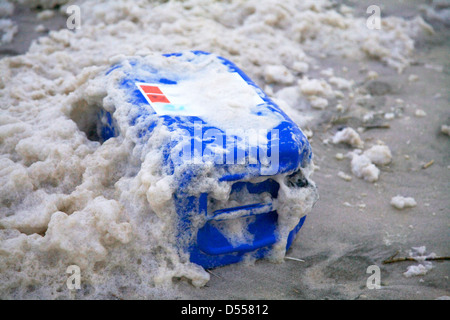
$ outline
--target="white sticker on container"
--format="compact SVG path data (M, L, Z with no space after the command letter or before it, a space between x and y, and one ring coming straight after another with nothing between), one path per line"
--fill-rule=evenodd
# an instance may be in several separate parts
M256 88L250 85L236 72L227 72L213 73L209 72L204 75L178 81L176 84L154 83L148 83L136 82L137 86L155 112L160 115L169 115L192 116L206 117L212 113L227 113L231 111L235 108L243 109L248 108L249 113L252 107L265 103L258 93Z

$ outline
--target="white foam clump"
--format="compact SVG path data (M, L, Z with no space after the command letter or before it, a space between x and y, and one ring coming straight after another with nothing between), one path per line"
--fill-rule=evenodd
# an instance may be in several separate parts
M352 128L348 127L336 132L332 139L333 144L343 143L347 144L353 147L360 148L364 146L364 141L360 138L359 134Z
M385 145L375 145L370 148L364 151L363 155L367 156L371 161L373 163L377 165L385 165L389 164L392 160L392 155L391 151L389 147Z
M291 84L295 81L295 77L292 74L285 66L281 65L270 65L265 67L264 74L264 78L267 84L268 83L272 83Z
M320 97L313 96L309 98L310 102L312 107L316 109L325 109L328 105L329 103L327 99Z
M445 134L450 136L450 126L448 125L442 125L441 128L441 132Z
M298 84L301 94L305 96L310 102L312 107L316 109L324 109L329 105L328 98L334 98L334 92L332 88L328 82L322 79L310 79L305 76L298 80Z
M427 274L429 270L430 270L433 268L431 263L429 262L424 262L423 264L408 266L407 271L402 274L406 277L419 276Z
M359 178L361 178L369 182L374 182L378 180L380 173L380 169L375 165L384 165L389 164L392 160L392 156L391 151L388 146L384 145L375 145L361 153L361 150L358 149L348 154L351 160L352 173Z
M410 197L405 197L398 195L394 197L392 197L390 204L397 209L401 210L402 209L406 208L415 207L417 204L414 198Z
M92 260L100 261L105 259L108 252L104 245L112 245L117 241L123 244L127 244L131 241L132 233L132 228L129 222L120 222L120 218L123 213L123 209L117 201L113 200L108 200L102 197L97 197L92 201L81 211L77 211L69 215L59 211L52 214L48 227L45 238L42 239L42 247L46 250L56 249L65 251L75 260L81 268L85 269Z
M408 267L406 272L402 273L406 277L419 276L427 274L433 267L432 262L425 260L428 258L433 258L437 256L433 252L428 255L425 254L426 250L426 246L421 246L419 247L412 247L409 256L415 260L422 263L417 265L413 265Z
M300 87L301 92L306 96L332 96L333 92L331 87L325 80L321 79L309 79L308 77L304 77L298 81L298 83Z
M329 82L333 85L335 85L338 89L345 90L350 90L354 84L354 82L353 80L349 80L339 77L338 77L333 76L329 78Z
M351 158L351 171L356 177L361 178L369 182L374 182L379 179L380 169L376 166L389 164L392 160L392 154L389 147L383 144L375 145L363 152L361 149L355 149L354 151L347 153L346 157ZM346 143L350 145L359 146L363 145L363 142L356 131L350 128L345 129L337 132L333 138L333 143ZM341 132L347 129L350 129L345 132Z
M74 294L79 298L156 298L163 298L171 294L170 287L158 288L157 284L170 284L172 279L186 277L198 286L205 285L210 275L178 254L171 243L173 211L169 205L176 180L161 177L162 154L154 147L170 139L169 133L161 128L146 145L137 144L135 129L127 128L129 107L125 102L116 110L113 97L121 98L112 78L110 82L97 77L108 69L118 55L134 56L140 53L166 53L199 48L229 58L257 82L263 83L267 65L284 66L288 69L307 72L311 55L318 53L348 56L358 60L368 57L379 59L400 71L409 65L413 49L413 37L424 24L419 19L405 20L393 17L383 18L383 33L375 33L365 27L366 18L337 12L332 1L288 1L263 0L216 2L201 0L150 2L143 0L120 0L109 2L89 0L70 3L79 5L82 13L82 29L75 32L63 28L33 42L28 54L0 59L0 153L0 253L0 298L70 298ZM113 112L125 134L101 144L88 140L81 127L89 125L91 109L97 106ZM299 208L279 208L287 230L306 210L298 201L307 197L286 191L282 197ZM197 184L199 193L209 189L214 197L226 201L230 186L217 183L215 177L206 177ZM65 270L70 263L82 266L82 290L72 293L64 287L67 277ZM67 0L17 0L23 4L50 8L56 4L65 4ZM305 87L302 94L324 98L334 94L325 83L321 90Z
M425 111L421 109L417 109L415 112L415 116L420 117L425 117L427 115Z
M348 156L351 160L351 171L356 177L361 178L369 182L374 182L378 180L380 171L371 161L370 158L363 154L361 154L360 150L356 150L356 151L349 153Z

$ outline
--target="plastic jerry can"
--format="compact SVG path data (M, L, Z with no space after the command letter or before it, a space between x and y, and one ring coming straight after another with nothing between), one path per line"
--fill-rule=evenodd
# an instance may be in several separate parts
M317 198L315 185L302 174L312 163L312 153L310 144L301 130L255 83L234 64L225 58L201 51L189 51L161 55L154 64L151 60L133 59L113 65L105 75L117 74L118 87L131 105L127 123L131 127L141 124L136 139L146 142L158 126L164 126L171 138L169 143L156 145L163 153L163 169L166 175L176 175L177 184L171 196L171 202L176 214L174 221L175 242L180 254L188 257L190 261L206 268L211 268L238 262L249 256L258 259L269 256L275 247L287 250L305 221L306 215ZM307 188L310 201L304 213L291 219L288 230L281 228L280 208L289 208L288 198L279 194ZM121 134L112 112L103 111L98 114L99 120L98 134L104 141ZM213 187L209 191L208 184L204 185L205 177L224 190L225 196L217 197Z

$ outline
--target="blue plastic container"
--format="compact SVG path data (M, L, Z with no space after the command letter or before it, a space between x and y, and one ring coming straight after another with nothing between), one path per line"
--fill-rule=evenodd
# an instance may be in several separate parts
M211 200L208 192L195 195L189 193L190 187L201 169L202 163L187 167L177 178L179 183L173 199L177 214L176 236L180 253L188 253L191 261L208 269L241 261L245 255L250 254L256 258L264 258L277 242L278 213L274 201L267 201L222 208L211 212ZM195 65L201 57L206 56L226 67L232 78L246 86L257 96L254 100L258 111L252 111L251 118L273 114L280 120L275 127L267 128L267 140L264 146L256 146L256 150L244 150L242 154L246 156L253 151L257 151L264 147L266 154L278 152L276 171L268 172L260 158L251 163L247 162L238 166L223 161L213 164L218 180L231 184L231 195L238 199L241 192L252 195L267 194L272 199L277 199L280 186L276 179L278 175L286 175L293 178L292 188L307 187L308 181L294 178L299 175L300 168L305 167L310 163L312 154L310 146L306 138L298 127L260 88L233 63L226 59L203 51L191 51L188 59L185 52L162 55L175 64L179 58L185 64L191 61ZM225 133L225 127L230 127L230 121L223 125L216 121L212 123L204 116L196 114L192 115L175 95L171 96L165 93L176 89L187 75L170 73L148 66L147 72L143 73L138 69L147 68L141 64L130 61L131 69L127 69L120 85L136 109L130 116L129 123L133 125L144 119L152 119L147 129L139 133L139 139L151 139L151 133L157 125L164 125L172 133L182 128L190 140L195 134L194 130L201 130L202 134L212 129ZM102 139L106 140L120 134L110 113L103 111L99 114L101 126L98 131ZM230 241L229 234L224 234L224 226L238 218L243 225L251 239L242 242ZM169 175L175 173L176 166L180 164L179 159L173 159L171 149L177 144L174 140L172 144L162 146L165 155L164 170ZM306 215L289 234L286 245L287 251L304 222ZM226 151L234 155L241 151L236 143L229 143L226 136ZM197 146L203 153L210 145L211 141L205 139ZM199 226L193 223L193 219L198 215L202 216L204 223ZM107 74L123 66L119 64L111 67ZM178 99L177 104L171 103L173 99ZM272 147L276 139L276 150ZM201 123L201 129L195 127Z

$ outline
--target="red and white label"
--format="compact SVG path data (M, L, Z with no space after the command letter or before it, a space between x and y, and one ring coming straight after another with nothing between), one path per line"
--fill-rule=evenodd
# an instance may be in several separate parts
M155 103L170 103L170 102L167 97L166 97L158 86L147 84L139 83L137 84L142 93L150 104Z

